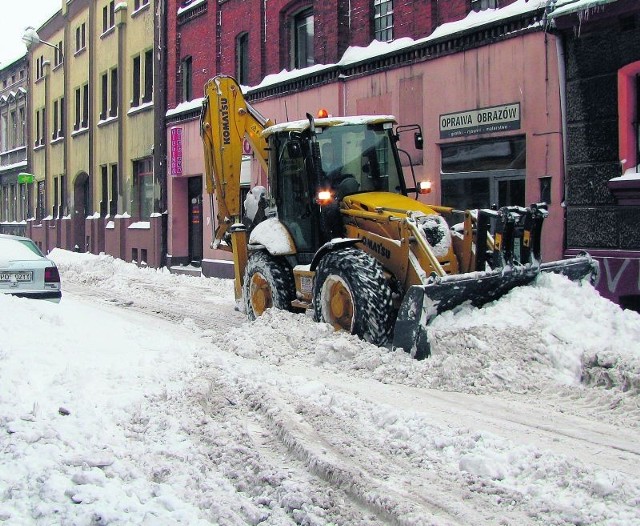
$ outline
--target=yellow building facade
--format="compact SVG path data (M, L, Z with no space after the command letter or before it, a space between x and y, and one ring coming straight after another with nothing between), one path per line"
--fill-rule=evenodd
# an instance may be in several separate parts
M33 194L35 214L28 227L29 234L46 252L55 247L97 253L104 252L128 261L159 266L161 257L162 217L159 210L161 181L154 169L154 132L155 128L154 93L154 0L61 0L61 9L39 28L25 32L30 67L29 96L28 154L35 181Z

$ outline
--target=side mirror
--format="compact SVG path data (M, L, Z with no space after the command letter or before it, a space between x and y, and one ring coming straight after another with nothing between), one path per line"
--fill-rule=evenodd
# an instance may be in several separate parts
M422 132L416 132L414 135L414 145L416 149L421 150L423 149L423 137L421 133Z

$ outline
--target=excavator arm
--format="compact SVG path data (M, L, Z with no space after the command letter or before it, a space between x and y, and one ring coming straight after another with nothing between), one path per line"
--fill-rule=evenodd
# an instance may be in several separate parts
M203 142L206 178L206 188L211 200L215 197L217 208L217 226L213 238L213 246L217 247L230 226L240 222L241 212L240 193L240 178L244 138L249 141L264 170L267 171L267 144L261 133L267 127L274 123L265 118L246 101L238 84L232 77L219 75L206 82L201 119L201 134Z
M261 132L274 123L264 117L246 101L238 84L232 77L219 75L206 82L201 118L201 133L204 149L206 188L209 195L212 224L212 248L218 248L227 231L231 234L231 248L234 254L235 294L236 300L241 299L243 276L247 261L247 247L246 230L241 222L241 190L240 185L243 143L246 137L264 170L268 172L267 163L267 144Z

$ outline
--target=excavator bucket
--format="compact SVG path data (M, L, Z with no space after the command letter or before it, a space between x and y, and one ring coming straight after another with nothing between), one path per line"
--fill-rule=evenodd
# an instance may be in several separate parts
M493 236L496 241L492 251L483 251L482 257L477 257L477 264L486 264L489 260L500 265L490 270L468 272L462 274L430 277L425 285L412 285L406 293L400 307L394 331L393 348L404 350L417 359L426 358L431 354L427 328L434 318L443 312L453 309L465 303L469 303L477 307L498 299L514 288L532 283L541 272L552 272L562 274L575 282L586 278L594 282L598 272L598 263L586 253L574 258L540 264L536 262L539 255L539 237L541 224L545 211L534 207L530 209L520 209L516 211L504 209L499 212L487 211L485 217L479 216L478 227L479 239L485 239L488 217L493 216L498 219ZM514 252L532 259L524 265L513 259ZM514 251L516 239L520 248Z

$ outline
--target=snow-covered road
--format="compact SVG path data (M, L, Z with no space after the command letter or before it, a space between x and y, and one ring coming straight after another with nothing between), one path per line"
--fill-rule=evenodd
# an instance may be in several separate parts
M262 524L266 525L579 524L640 524L640 317L605 302L592 290L552 276L480 310L464 308L434 323L434 356L421 363L312 322L307 316L274 311L250 324L234 308L232 282L172 275L136 267L105 256L80 255L57 250L51 255L60 265L65 293L59 306L0 297L0 320L10 314L32 319L27 334L18 333L7 320L0 323L0 450L0 522L8 524Z

